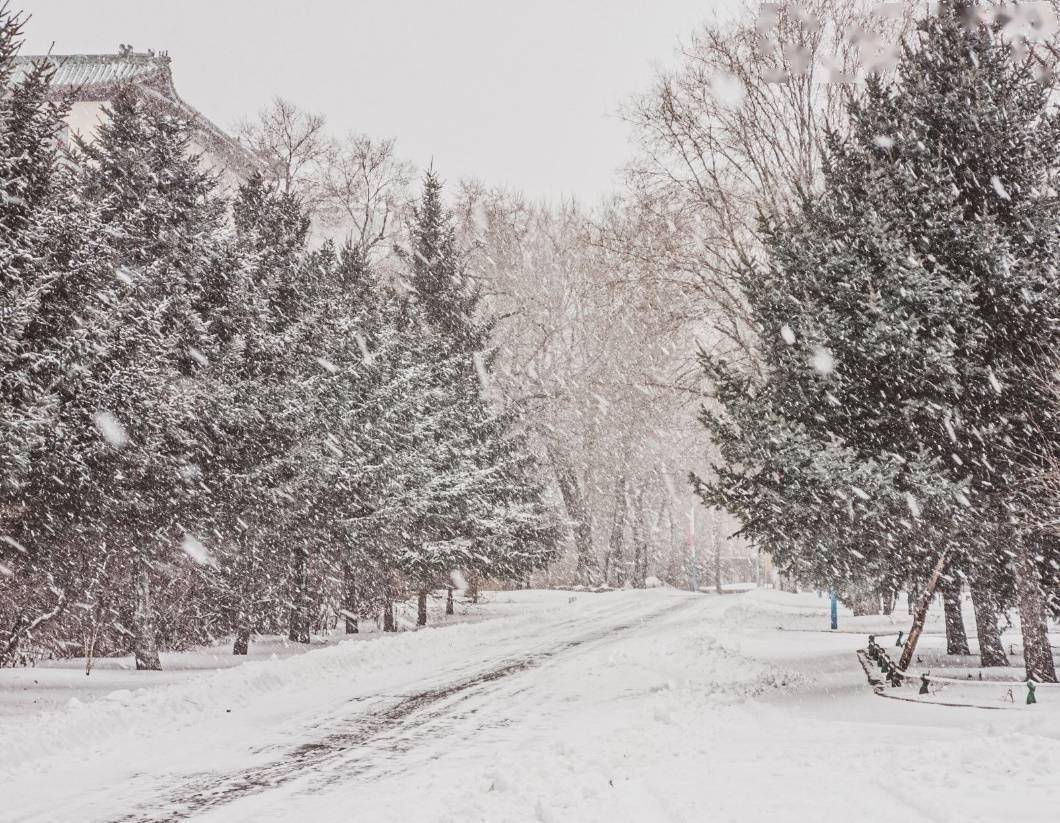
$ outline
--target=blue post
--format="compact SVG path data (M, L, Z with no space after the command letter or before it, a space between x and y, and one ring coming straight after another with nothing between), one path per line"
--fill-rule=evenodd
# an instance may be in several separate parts
M838 600L835 592L830 592L830 626L831 630L838 630Z

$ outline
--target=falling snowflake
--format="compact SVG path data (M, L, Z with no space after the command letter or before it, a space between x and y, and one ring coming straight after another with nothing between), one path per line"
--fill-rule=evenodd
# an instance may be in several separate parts
M359 348L365 363L370 364L374 361L365 339L360 333L355 333L355 339Z
M183 540L181 548L195 563L208 566L216 567L216 562L208 550L197 538L190 534L186 534Z
M820 347L816 347L810 359L810 363L814 370L820 374L826 376L832 374L835 368L834 357L828 348Z
M322 357L317 357L316 360L319 365L326 371L331 374L337 373L339 369L334 363Z
M483 391L488 391L490 386L490 378L481 352L474 352L473 358L479 382Z
M7 535L0 535L0 542L4 543L22 554L28 554L27 549L19 542Z
M796 341L796 337L794 332L788 324L783 324L780 331L782 338L787 345L793 345Z
M740 106L745 98L746 91L742 82L737 78L725 72L718 72L711 79L710 83L711 91L717 100L727 106L736 107Z
M107 443L113 448L120 449L126 446L130 440L123 425L113 414L102 409L93 416L94 424Z

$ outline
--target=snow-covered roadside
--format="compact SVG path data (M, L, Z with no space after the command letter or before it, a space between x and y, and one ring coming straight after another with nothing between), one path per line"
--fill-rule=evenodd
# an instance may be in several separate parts
M375 639L382 631L374 621L362 621L359 635L346 635L340 628L330 634L315 635L310 645L289 642L286 637L273 635L254 637L247 656L234 656L231 651L231 639L225 639L213 645L182 652L161 652L163 670L159 672L136 672L133 657L98 658L93 661L91 675L85 676L85 658L44 661L29 667L0 668L0 729L6 719L16 716L22 720L35 713L58 711L68 706L103 699L126 700L129 692L142 692L189 681L209 672L241 666L251 662L288 658L340 643ZM429 625L433 628L490 619L511 614L513 608L504 592L484 594L481 605L473 606L457 601L454 615L445 616L443 598L429 600ZM403 631L414 629L416 603L396 604L395 612L398 625Z
M110 737L133 731L139 737L174 728L183 728L207 718L231 714L258 702L274 701L296 712L300 703L312 709L312 701L296 699L326 685L372 682L372 675L390 667L417 665L426 674L443 667L466 636L475 634L468 624L497 618L533 625L542 610L554 611L557 605L570 599L566 593L543 592L519 599L516 606L510 593L498 592L483 598L483 604L454 616L442 628L432 625L416 631L387 635L372 630L350 637L335 635L306 647L279 639L253 644L250 656L235 659L221 647L164 656L167 669L161 672L136 672L126 658L99 661L90 677L85 678L81 660L62 661L56 666L0 670L0 702L22 710L0 714L0 769L18 766L56 751L64 756L79 746L102 747ZM47 693L52 709L39 711L32 707L34 689L40 685Z

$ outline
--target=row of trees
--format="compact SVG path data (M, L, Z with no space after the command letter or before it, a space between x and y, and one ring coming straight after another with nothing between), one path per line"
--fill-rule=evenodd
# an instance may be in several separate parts
M778 200L755 199L766 208L742 241L722 244L732 308L713 347L704 347L702 361L714 396L702 416L719 454L710 477L694 480L704 501L737 514L748 537L767 550L786 571L808 582L845 593L849 600L904 586L929 590L939 579L946 599L950 651L967 653L957 596L964 582L971 588L983 665L1007 664L998 629L998 612L1018 606L1028 678L1056 681L1046 619L1060 611L1060 544L1056 532L1055 464L1060 445L1056 383L1060 359L1060 281L1058 277L1060 210L1054 180L1060 164L1054 49L1030 36L1036 31L972 3L949 2L908 29L895 65L869 71L865 85L848 91L841 119L820 107L819 169L805 165L806 177ZM783 5L776 30L799 37L828 30Z
M499 398L525 409L529 446L550 477L555 507L568 522L569 552L548 571L547 582L640 586L651 575L683 587L693 582L699 552L713 554L711 568L720 566L722 553L748 554L746 543L726 539L735 529L729 516L704 509L691 515L701 522L690 530L690 512L696 501L684 481L699 434L694 411L702 395L694 353L703 288L686 289L688 265L675 272L672 250L678 224L661 205L680 202L671 190L650 206L639 185L633 198L616 198L591 211L571 200L544 204L513 191L465 179L453 197L457 239L467 277L481 292L483 304L498 319L494 390ZM401 235L409 205L410 165L399 158L394 142L361 135L333 136L325 117L278 98L239 128L240 139L266 160L267 173L279 188L298 193L311 208L315 232L373 246L382 276L404 277L405 264L393 251ZM712 537L700 548L689 545L689 531Z
M4 302L0 346L0 664L30 643L66 655L134 651L138 668L158 668L158 650L233 634L236 653L245 653L252 632L288 629L291 639L307 643L311 629L339 613L353 632L360 616L382 613L386 629L394 627L392 602L410 592L418 593L423 621L427 592L454 574L520 579L553 558L558 533L514 406L499 404L491 389L495 353L478 292L466 278L452 218L443 205L440 181L429 172L409 220L402 278L381 275L375 265L379 233L365 231L343 244L312 244L309 218L300 195L256 176L228 198L192 149L190 128L129 88L116 98L96 140L65 149L56 141L65 105L50 91L51 70L43 63L18 80L13 73L22 22L10 14L0 21L0 200L0 275Z
M553 579L580 583L642 586L650 575L684 588L692 581L693 554L688 544L689 513L694 502L683 480L698 434L693 414L698 395L685 386L682 372L693 374L687 353L694 343L682 316L685 298L679 288L640 277L639 265L612 252L603 239L630 230L628 212L618 203L591 216L575 204L541 205L513 193L467 184L458 199L459 234L468 250L469 267L484 285L484 296L501 320L505 342L498 356L497 386L509 401L532 408L531 442L555 480L557 502L570 524L571 553L553 569Z

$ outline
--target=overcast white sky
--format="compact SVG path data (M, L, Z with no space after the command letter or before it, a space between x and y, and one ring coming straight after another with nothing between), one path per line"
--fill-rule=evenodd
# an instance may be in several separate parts
M445 179L474 176L548 198L570 193L590 202L615 187L614 173L628 155L627 129L615 112L626 96L649 85L655 66L672 64L676 45L702 21L731 7L737 0L275 0L20 0L11 0L31 15L25 52L45 52L54 41L54 53L113 52L121 42L171 53L177 90L189 102L226 129L277 94L327 116L333 132L362 131L377 137L395 137L402 155L421 166L432 160Z

